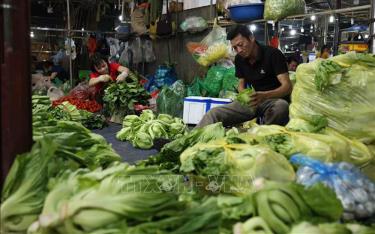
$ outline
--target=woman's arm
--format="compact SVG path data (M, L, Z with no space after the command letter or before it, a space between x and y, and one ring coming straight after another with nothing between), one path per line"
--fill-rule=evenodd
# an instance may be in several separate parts
M120 82L124 81L127 77L129 73L129 69L123 66L119 66L117 70L117 71L121 73L117 76L116 81L116 82Z
M100 75L99 77L95 78L91 78L89 81L89 86L93 86L99 83L103 82L107 82L112 78L108 75Z

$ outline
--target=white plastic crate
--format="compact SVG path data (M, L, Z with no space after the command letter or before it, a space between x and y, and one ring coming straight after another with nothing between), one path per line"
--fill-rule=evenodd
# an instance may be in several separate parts
M191 96L184 98L184 102L183 119L185 123L190 124L198 124L206 112L215 107L226 104L230 103L233 101L231 99L215 98L204 97L194 96Z

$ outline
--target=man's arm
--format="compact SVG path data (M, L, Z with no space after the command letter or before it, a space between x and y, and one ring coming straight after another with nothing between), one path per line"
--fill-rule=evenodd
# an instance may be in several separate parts
M265 91L260 91L254 92L251 96L251 106L256 106L264 101L264 100L272 98L280 98L284 97L288 95L292 92L292 86L291 82L289 78L289 74L287 73L283 73L278 75L277 76L277 80L278 79L281 85L277 88L273 90Z
M239 78L238 91L239 92L240 92L245 89L246 85L245 79L243 78Z

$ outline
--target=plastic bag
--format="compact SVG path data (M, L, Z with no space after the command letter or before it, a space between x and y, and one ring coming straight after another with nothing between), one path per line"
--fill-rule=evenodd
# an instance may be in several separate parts
M291 157L290 161L294 164L296 164L300 166L297 172L297 182L306 186L311 186L316 183L321 182L335 191L337 197L341 200L344 210L343 218L348 220L368 218L375 214L375 184L360 172L354 165L344 162L332 164L332 163L327 164L307 157L301 154L298 154Z
M185 32L188 31L192 33L197 32L199 32L205 30L207 27L207 23L205 19L201 17L193 16L191 17L189 17L180 24L180 28Z
M315 115L325 116L328 120L328 126L348 137L357 139L367 144L375 144L375 57L374 55L351 52L346 54L333 57L325 60L319 59L307 64L301 64L298 68L296 74L296 83L293 88L291 104L289 108L290 119L297 118L311 122L311 117Z
M199 77L195 77L192 83L188 86L187 91L187 96L204 96L204 94L202 92L202 82L200 78Z
M300 14L304 14L305 12L305 5L306 5L304 0L267 0L266 2L265 0L264 13L264 18L265 20L269 20L278 21L283 19L288 16Z
M229 55L230 49L229 41L226 38L226 32L225 28L220 27L215 21L212 31L199 43L188 43L187 46L188 50L192 53L193 57L200 65L204 66L208 66L223 58L227 57Z
M49 88L47 92L47 96L49 96L50 100L53 101L57 100L64 96L64 92L58 88L53 86Z
M171 115L175 117L182 117L184 97L186 96L186 88L182 81L178 80L170 87L163 87L158 96L156 101L157 105L157 110L159 114L162 113Z
M32 80L31 84L32 92L38 92L45 95L50 87L52 86L51 82L49 78L44 76L40 74L32 74Z
M90 97L89 90L89 84L88 86L87 82L83 82L81 83L80 83L69 92L69 96L71 96L79 99L84 100L88 99Z
M260 0L229 0L227 1L226 2L226 7L234 6L238 5L251 4L255 4L264 3Z

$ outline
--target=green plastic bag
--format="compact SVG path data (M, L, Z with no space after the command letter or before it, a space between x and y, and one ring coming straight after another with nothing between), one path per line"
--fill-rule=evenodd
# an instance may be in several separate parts
M184 98L186 95L186 88L182 81L178 80L170 87L164 86L158 96L156 101L157 105L157 111L160 115L162 113L171 115L175 117L182 117L183 111L183 106Z
M212 97L219 97L220 92L223 91L236 91L237 89L238 84L238 80L235 76L235 72L234 68L228 68L230 69L220 66L212 66L208 71L206 76L202 83L203 89L207 92L207 96Z
M300 14L304 14L305 12L305 1L303 0L267 0L266 2L265 0L264 13L264 19L267 20L279 21L287 17L288 16Z
M202 90L202 82L200 78L201 77L195 77L193 82L188 86L187 91L187 96L204 96Z

